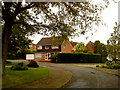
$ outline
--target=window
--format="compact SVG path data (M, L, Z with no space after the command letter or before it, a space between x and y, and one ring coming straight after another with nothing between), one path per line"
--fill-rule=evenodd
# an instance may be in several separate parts
M35 54L35 58L41 58L43 56L40 54Z
M49 46L47 45L46 44L45 49L49 49Z
M64 45L64 48L66 48L66 45Z
M51 49L58 49L60 47L55 45L51 47L53 48Z
M29 47L32 47L32 45L29 45Z
M42 46L38 46L38 49L42 49Z

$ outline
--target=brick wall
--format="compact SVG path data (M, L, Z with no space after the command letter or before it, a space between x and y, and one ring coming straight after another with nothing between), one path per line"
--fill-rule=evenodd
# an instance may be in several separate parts
M94 51L92 47L88 44L86 46L88 51L92 52L93 54L94 52Z
M66 42L66 40L62 43L61 48L61 52L72 52L73 47L72 46L68 40Z
M28 44L32 46L28 48L31 50L35 50L36 52L36 45L32 43Z

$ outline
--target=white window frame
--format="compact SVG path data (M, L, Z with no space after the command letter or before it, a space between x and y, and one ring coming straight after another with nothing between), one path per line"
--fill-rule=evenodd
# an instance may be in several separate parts
M32 47L32 45L29 45L29 47Z
M52 49L59 49L59 46L58 45L54 45L53 44Z
M45 60L49 60L49 57L51 57L51 53L46 53L45 56Z
M42 49L42 46L38 46L37 49Z
M64 48L66 48L66 45L64 45Z
M49 45L47 45L46 44L45 49L49 49Z

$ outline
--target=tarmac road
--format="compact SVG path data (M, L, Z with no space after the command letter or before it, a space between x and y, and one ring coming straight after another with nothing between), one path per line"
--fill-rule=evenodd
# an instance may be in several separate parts
M43 63L39 63L40 66L50 66L55 68L55 67L67 70L71 72L73 76L71 81L69 82L71 83L69 83L62 88L117 88L119 87L118 80L119 77L114 75L108 74L104 72L93 69L87 66L73 65L69 64L71 65L67 64L51 64Z

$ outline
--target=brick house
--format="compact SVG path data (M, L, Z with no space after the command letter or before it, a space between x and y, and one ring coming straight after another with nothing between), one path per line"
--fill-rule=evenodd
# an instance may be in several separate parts
M55 37L54 35L53 37L49 37L43 38L38 42L36 46L37 48L37 52L35 54L35 60L38 61L49 62L50 61L49 57L53 54L63 52L72 52L74 47L77 43L73 42L70 42L68 39L66 40L63 38L59 36Z
M94 53L94 43L90 41L86 44L87 51L88 50L90 52Z
M29 50L33 50L36 51L36 44L33 44L32 42L30 43L29 44Z

